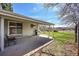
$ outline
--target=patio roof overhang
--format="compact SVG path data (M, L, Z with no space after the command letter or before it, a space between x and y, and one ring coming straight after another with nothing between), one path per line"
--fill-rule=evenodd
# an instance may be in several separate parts
M12 12L8 11L0 10L0 21L1 25L0 23L1 29L1 51L4 51L4 19L7 19L8 16L8 19L12 18L16 20L20 20L33 22L37 23L38 24L47 25L51 26L49 25L53 25L55 24L51 23L39 20L29 17L25 16Z
M22 19L23 20L35 22L39 24L49 25L53 25L55 24L44 21L39 20L29 17L22 15L12 12L1 10L0 11L0 16L5 16L15 18Z

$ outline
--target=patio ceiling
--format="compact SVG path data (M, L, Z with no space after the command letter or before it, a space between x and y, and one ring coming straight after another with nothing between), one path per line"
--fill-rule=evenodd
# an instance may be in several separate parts
M29 17L25 16L12 12L1 10L0 11L0 15L2 16L15 18L24 20L28 21L35 22L39 24L49 25L53 25L55 24L51 23L39 20Z

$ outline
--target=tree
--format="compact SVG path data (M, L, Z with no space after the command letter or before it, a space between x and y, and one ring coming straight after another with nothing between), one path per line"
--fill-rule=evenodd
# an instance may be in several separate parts
M60 14L63 19L61 20L63 20L67 23L71 23L70 24L72 23L75 24L75 42L79 41L77 39L77 25L79 21L79 4L75 3L67 3L69 4L65 4L65 5L61 11ZM63 11L63 12L62 13L62 11Z
M1 3L1 6L3 10L9 11L13 11L12 4L10 3Z
M63 21L68 24L75 24L75 42L78 42L78 47L79 45L79 37L77 40L77 30L78 32L77 28L79 23L79 4L77 3L71 3L59 4L56 3L54 4L47 3L49 4L44 4L44 7L47 8L53 7L59 5L61 5L60 9L61 8L59 13L60 17L59 18ZM78 56L79 54L79 46L78 48Z
M58 5L62 6L59 8L61 8L59 13L60 17L58 17L62 19L61 20L65 22L67 24L75 24L75 39L76 38L77 34L77 25L79 21L79 4L77 3L71 3L59 4L55 3L55 4L50 3L52 4L49 3L48 4L44 4L44 7L47 8L53 7ZM76 41L74 42L77 42L77 39L74 40Z

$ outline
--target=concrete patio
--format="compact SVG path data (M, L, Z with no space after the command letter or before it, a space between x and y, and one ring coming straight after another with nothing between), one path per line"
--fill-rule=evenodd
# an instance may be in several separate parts
M51 39L45 37L39 36L29 36L31 37L27 37L17 38L17 44L16 45L12 45L5 48L4 52L0 52L0 56L20 56L25 54L43 45L51 40Z

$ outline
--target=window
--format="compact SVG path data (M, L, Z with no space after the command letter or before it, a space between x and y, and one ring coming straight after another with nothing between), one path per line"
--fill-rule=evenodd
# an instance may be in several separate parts
M18 34L22 34L22 23L14 22L9 22L9 35Z

